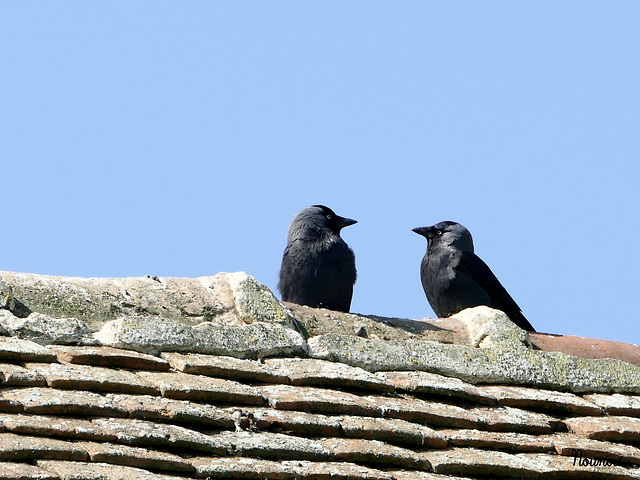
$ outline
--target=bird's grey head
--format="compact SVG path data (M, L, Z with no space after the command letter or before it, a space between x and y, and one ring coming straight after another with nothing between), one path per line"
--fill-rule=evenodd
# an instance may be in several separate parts
M471 234L465 227L458 223L449 221L443 221L432 226L415 228L412 231L427 238L428 244L428 248L434 248L442 246L452 246L458 249L463 250L474 251L473 240Z
M321 205L314 205L300 211L292 220L288 229L287 240L289 244L298 239L315 240L332 236L339 236L340 230L345 227L357 223L357 221L337 215L328 207Z

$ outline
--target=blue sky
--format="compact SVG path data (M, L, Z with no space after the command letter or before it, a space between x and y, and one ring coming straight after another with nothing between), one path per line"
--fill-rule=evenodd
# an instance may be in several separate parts
M638 180L640 176L640 2L531 2L339 2L153 1L4 1L0 6L0 153L2 165L2 270L85 277L155 276L206 276L222 271L246 271L275 291L288 223L298 210L318 202L360 222L342 233L355 252L359 277L354 290L352 312L414 318L433 316L420 285L419 266L427 243L410 229L444 220L459 221L473 233L477 254L487 262L538 331L594 337L640 343L637 312L640 230Z

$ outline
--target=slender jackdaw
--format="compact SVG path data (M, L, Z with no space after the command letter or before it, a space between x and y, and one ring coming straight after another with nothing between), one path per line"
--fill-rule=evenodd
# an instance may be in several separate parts
M517 325L524 330L536 331L522 313L520 308L499 281L484 261L474 254L474 248L471 234L466 228L456 222L444 221L430 227L413 228L413 232L426 237L428 243L426 253L421 264L421 281L428 300L435 313L440 317L448 317L464 309L480 305L484 305L501 310Z
M287 245L284 251L279 278L278 288L282 295L282 300L312 307L348 312L350 308L354 284L356 280L355 255L340 236L340 229L358 222L337 215L328 207L321 205L314 205L299 212L290 223L287 236Z

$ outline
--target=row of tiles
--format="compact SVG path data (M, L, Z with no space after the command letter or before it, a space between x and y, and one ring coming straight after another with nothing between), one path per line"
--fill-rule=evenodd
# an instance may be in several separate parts
M97 478L157 478L170 475L174 478L319 478L390 479L444 478L441 475L461 475L467 477L494 475L509 478L573 478L640 479L640 468L622 459L609 456L604 459L595 457L589 449L571 447L570 453L565 453L562 446L563 439L558 441L558 456L547 453L522 453L458 447L409 453L381 442L357 440L324 439L304 448L293 446L294 439L283 439L284 435L241 432L228 432L218 439L229 451L228 456L213 456L211 452L198 452L194 455L178 455L164 451L136 446L88 441L72 441L5 433L0 433L0 461L8 462L0 466L0 478L43 478L28 475L33 463L44 467L52 459L83 468L87 476L78 477L75 472L51 478L77 479L96 478L90 475L102 470L101 464L120 465L132 476L122 476L116 467L108 474ZM4 476L11 471L16 476Z
M16 414L62 415L149 419L169 423L202 425L209 429L249 429L268 430L280 427L302 434L315 435L338 435L342 432L358 429L349 425L376 425L375 430L395 432L399 439L433 439L432 447L443 446L434 428L473 429L483 431L543 434L568 431L590 439L626 443L640 442L640 418L616 415L560 417L556 414L541 413L508 406L472 406L468 408L409 396L358 395L351 393L313 387L297 387L282 385L258 387L266 404L233 403L227 395L221 400L230 406L219 406L221 397L226 394L217 390L212 395L189 394L187 399L164 396L95 392L82 390L45 387L4 387L0 392L0 412Z
M640 400L636 395L576 395L560 392L502 386L475 386L460 380L422 372L390 372L374 374L353 367L310 359L269 359L261 362L203 355L164 354L161 358L120 350L97 348L49 347L29 356L0 355L3 360L29 362L0 364L4 388L0 390L3 436L19 436L17 442L65 439L64 444L116 442L115 450L130 448L168 455L173 448L223 455L247 454L241 461L235 457L203 457L214 467L207 473L183 472L189 477L254 478L320 478L307 473L287 477L287 464L267 456L291 455L297 462L330 461L343 469L357 461L386 468L432 468L439 479L445 472L472 475L498 468L503 474L536 478L554 478L549 471L567 478L586 470L567 468L574 452L580 451L588 458L613 461L606 472L600 464L595 471L608 475L600 478L635 478L640 457L634 444L640 440ZM1 458L5 461L20 458L41 463L43 457L8 448ZM274 473L253 477L259 465L272 465ZM203 430L222 431L190 441L188 431L200 436ZM88 415L106 418L86 420L55 415ZM99 462L108 457L88 453L90 461ZM376 467L379 478L397 478ZM113 458L139 458L119 451ZM318 441L304 436L324 437L319 447L311 442ZM427 475L424 470L413 470L406 475ZM237 470L239 464L246 464L246 474ZM223 442L213 448L210 437ZM294 435L281 435L271 430L287 431ZM436 396L437 401L413 396ZM232 405L223 409L208 403ZM106 431L114 426L120 435ZM86 456L67 460L87 460ZM138 459L127 464L134 468ZM257 443L264 448L247 447Z
M321 360L300 358L279 358L267 359L262 362L208 355L169 353L158 357L118 349L87 347L41 347L36 351L26 351L25 341L10 339L14 342L24 342L12 350L6 342L0 342L0 360L30 362L27 369L11 363L1 365L0 372L6 385L46 385L65 388L145 394L177 395L188 388L192 396L213 394L214 389L229 392L234 402L247 403L261 402L261 394L250 384L261 383L323 387L381 393L406 392L424 395L433 395L450 400L483 404L564 411L576 415L591 415L610 414L640 417L640 396L616 394L591 394L582 396L565 392L513 386L477 386L459 379L426 372L368 372L359 368ZM189 381L187 388L181 388L181 382ZM204 379L200 376L212 377L220 380Z

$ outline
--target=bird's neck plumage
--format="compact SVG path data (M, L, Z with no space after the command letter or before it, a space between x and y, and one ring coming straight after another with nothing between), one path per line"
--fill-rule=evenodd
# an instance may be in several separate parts
M431 255L438 254L443 254L452 252L457 250L453 245L445 243L428 243L427 254Z
M289 243L299 242L305 244L309 248L313 250L322 250L327 249L338 243L343 242L340 236L332 231L327 229L324 229L320 231L316 230L299 232L295 239L292 239Z
M443 252L468 251L474 254L474 248L472 240L468 239L458 239L451 243L437 242L439 243L429 243L427 248L427 252Z
M320 245L319 249L329 249L334 245L338 243L342 242L341 237L337 234L330 230L323 230L322 235L315 241Z

